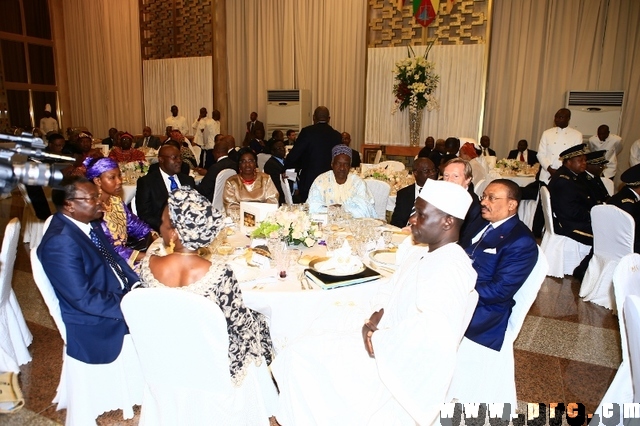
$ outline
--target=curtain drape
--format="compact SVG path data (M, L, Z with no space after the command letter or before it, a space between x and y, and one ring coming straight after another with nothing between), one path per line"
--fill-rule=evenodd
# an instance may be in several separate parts
M450 136L477 138L480 127L479 118L482 105L482 94L486 44L475 45L433 46L427 59L435 63L435 71L440 77L440 84L435 93L440 103L440 109L429 112L425 108L421 129L421 142L428 136L445 139ZM365 143L389 145L409 145L409 114L408 110L391 113L395 98L392 92L394 81L394 62L407 57L407 47L368 48L366 120ZM424 46L414 47L415 55L423 55L425 50Z
M145 121L155 134L165 134L165 119L171 115L170 111L171 105L176 105L179 110L179 114L185 117L190 128L189 134L194 135L190 125L198 118L200 108L206 107L210 119L213 106L213 87L212 56L150 60L143 61L144 98L145 108Z
M359 147L363 138L364 124L364 94L367 18L367 0L318 0L311 2L302 2L295 0L275 0L267 2L256 0L239 0L226 3L227 13L227 48L229 72L229 129L238 144L244 138L245 128L250 112L257 111L259 120L266 122L266 91L270 89L310 89L312 110L319 105L326 105L331 113L331 123L334 128L351 133L354 147Z
M73 120L72 126L87 126L96 137L106 137L109 127L115 127L135 133L141 132L143 123L143 110L138 2L129 0L63 0L65 40L65 45L68 73L71 115Z
M509 150L515 149L518 139L528 139L530 148L535 149L544 130L553 126L553 113L565 106L567 90L625 90L622 120L621 135L626 145L618 165L623 171L627 166L628 146L640 136L640 121L634 119L639 113L637 102L640 97L640 30L637 24L640 20L640 2L633 0L494 0L493 8L490 62L483 132L491 137L493 146L500 158L506 156Z

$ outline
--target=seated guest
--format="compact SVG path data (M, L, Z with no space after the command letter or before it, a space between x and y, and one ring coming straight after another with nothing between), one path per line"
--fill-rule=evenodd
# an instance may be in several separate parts
M469 161L478 157L477 151L473 142L466 142L465 144L461 146L459 153L460 158Z
M538 256L537 244L530 230L517 216L518 207L520 200L520 187L509 179L496 179L489 184L482 195L482 218L489 223L474 235L470 245L465 248L478 275L475 288L479 295L479 300L470 324L465 334L468 339L499 352L502 346L510 314L515 303L514 296L526 280L536 264Z
M120 146L117 146L112 149L109 154L109 158L110 158L119 163L138 162L142 162L146 161L145 155L142 151L132 147L133 141L133 137L131 134L124 132L120 137Z
M427 179L437 180L438 174L434 165L428 158L420 157L413 162L413 175L415 179L415 183L402 189L397 192L396 203L391 220L391 224L400 228L408 226L410 216L416 213L414 203Z
M291 129L288 129L286 133L286 138L287 138L285 142L287 146L288 145L293 146L295 143L297 137L297 133L295 130Z
M605 158L605 150L597 151L586 153L586 171L578 176L578 179L587 187L590 196L592 200L596 205L605 203L610 198L608 191L601 178L603 172L608 162Z
M150 169L146 175L138 179L135 201L139 218L158 232L160 227L162 210L166 204L168 198L168 194L180 186L188 185L195 189L195 182L193 178L188 175L181 173L182 162L179 149L170 144L165 144L160 149L158 155L158 168Z
M113 362L121 352L124 336L129 332L119 305L122 298L139 279L124 259L117 254L107 240L100 226L95 222L101 215L98 190L94 184L83 177L74 176L63 181L60 190L54 190L53 199L59 210L54 216L37 249L37 254L56 294L59 303L62 319L66 327L66 353L72 358L90 364L104 364Z
M223 139L217 141L213 149L213 154L215 162L207 171L202 181L198 184L197 189L203 196L209 200L212 200L215 190L216 180L220 172L225 169L237 170L237 163L229 158L227 151L228 145Z
M231 135L224 135L223 139L228 149L228 155L230 159L237 163L239 159L238 151L236 149L235 138Z
M153 253L142 261L141 280L144 287L161 287L179 288L191 293L203 296L219 306L226 319L229 340L228 347L229 373L232 383L237 386L241 384L250 365L259 365L265 360L269 364L273 357L273 349L267 319L261 314L250 309L245 306L240 288L232 269L224 263L213 264L199 255L198 249L210 245L222 228L223 223L221 214L213 208L212 203L192 188L183 187L176 190L169 195L167 206L162 209L161 235L169 253L161 257Z
M579 144L565 150L560 153L562 164L551 178L548 187L554 219L554 226L556 233L566 236L586 245L593 246L593 235L591 223L590 210L596 204L589 194L589 190L577 176L586 171L586 164L585 145ZM586 271L593 252L590 252L573 271L573 277L581 281Z
M359 425L363 424L432 425L438 418L454 371L457 349L465 329L469 299L476 296L474 290L476 274L467 255L457 244L458 232L470 201L469 194L457 185L428 179L415 202L417 213L410 219L413 238L419 245L399 266L389 282L390 297L374 309L349 307L349 312L333 309L330 321L334 327L324 326L296 340L279 353L271 366L280 391L277 421L284 425ZM379 307L363 325L360 319Z
M517 150L511 150L507 158L510 159L514 159L518 160L522 162L526 162L530 167L538 163L537 152L533 150L528 149L528 143L525 139L518 141Z
M61 155L66 155L62 152L65 145L64 137L60 134L56 133L49 134L48 144L44 151L44 152L52 154ZM44 158L46 159L39 160L45 163L52 163L56 161L49 159Z
M255 130L255 137L249 141L249 145L255 154L266 152L266 142L264 139L265 134L263 129L259 128Z
M257 168L257 156L250 147L244 147L238 153L239 159L238 170L238 174L231 177L226 181L223 197L223 203L227 214L232 210L239 210L242 201L278 204L279 193L269 175L258 171Z
M264 166L264 172L270 176L272 181L279 192L279 202L281 205L285 203L284 193L283 192L281 182L281 176L285 171L284 164L285 146L283 141L277 141L272 145L271 156ZM293 183L290 183L290 190L293 195ZM286 183L290 182L287 178Z
M373 197L368 189L366 184L359 176L349 173L350 169L352 150L347 145L340 144L332 147L332 155L331 170L321 174L315 179L309 191L308 203L310 213L316 213L325 212L327 207L333 205L340 205L355 218L376 218L376 214Z
M351 167L356 168L360 166L361 162L360 153L356 150L352 149L352 156ZM350 146L351 141L351 137L349 133L345 132L341 133L342 139L342 143L347 146Z
M143 136L135 143L135 148L149 148L158 149L161 143L158 137L152 135L152 129L148 126L143 127Z
M420 158L429 158L430 155L434 148L435 144L434 138L432 136L428 136L425 140L425 144L423 148L419 151L418 156Z
M442 171L444 163L457 156L460 148L460 142L458 138L453 137L449 137L439 145L440 139L436 142L436 148L431 154L430 158L436 167L441 175Z
M284 133L280 130L274 130L272 133L272 137L266 142L266 146L264 152L268 154L272 152L273 147L274 143L278 141L282 141L284 144Z
M622 189L611 197L606 204L614 205L628 213L634 218L635 226L634 253L640 253L640 163L630 168L621 175L620 179L625 185Z
M111 149L114 145L114 141L115 137L118 132L119 131L115 128L110 128L108 131L109 136L106 138L102 140L102 144L108 145L109 149Z
M74 154L76 162L62 171L65 176L85 176L86 168L84 164L84 160L89 157L95 158L99 158L103 157L101 150L93 149L92 146L92 135L87 132L82 132L77 135L76 147L78 147L79 153Z
M485 135L481 137L480 141L481 149L476 150L478 156L482 155L483 156L496 156L496 154L494 150L490 148L490 138L486 135Z
M471 185L472 175L472 169L470 163L459 158L454 158L445 163L443 169L443 180L457 184L463 187L468 192L472 199L471 203L460 231L460 236L459 243L461 247L466 248L469 246L474 235L481 229L487 225L481 214L481 207L480 202Z
M151 227L145 223L129 210L120 196L122 189L122 181L121 174L118 164L111 158L90 159L84 161L87 168L86 177L97 186L104 213L101 225L107 239L121 257L133 268L145 256L144 252L127 246L128 239L144 241L152 232Z
M198 161L190 147L192 143L178 130L171 130L171 140L177 142L180 146L180 151L182 162L188 165L190 169L194 169L198 167Z

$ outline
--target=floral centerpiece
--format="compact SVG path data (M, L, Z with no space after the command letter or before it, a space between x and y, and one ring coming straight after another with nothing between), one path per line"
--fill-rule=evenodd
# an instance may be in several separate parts
M437 89L440 78L435 72L435 63L426 60L433 43L430 43L427 47L423 56L416 56L411 46L408 46L408 58L395 62L394 74L395 82L393 88L393 93L395 97L394 107L392 111L394 114L398 109L402 111L408 107L411 112L415 112L420 111L425 108L430 111L439 109L439 103L433 92Z
M289 244L303 244L308 247L312 247L322 236L317 224L312 221L308 213L302 210L292 210L281 207L280 209L268 215L266 219L260 223L258 227L252 232L252 237L259 238L281 237Z
M149 168L149 163L146 161L131 161L133 162L120 163L120 167L121 171L125 173L130 172L136 172L144 175L148 172Z
M362 175L362 179L371 178L387 182L391 187L391 192L394 193L403 188L414 183L415 181L413 174L408 173L406 170L402 171L395 171L380 167L373 167L364 171Z
M496 168L501 170L503 174L529 174L534 175L538 172L539 164L533 166L529 166L528 162L524 162L514 159L501 159L496 162Z

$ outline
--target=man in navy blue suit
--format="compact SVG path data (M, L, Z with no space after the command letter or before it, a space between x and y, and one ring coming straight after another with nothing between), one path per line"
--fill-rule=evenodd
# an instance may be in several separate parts
M97 187L85 178L75 176L63 182L64 190L55 190L52 197L58 208L37 250L37 254L58 298L62 317L66 330L67 353L70 357L89 364L104 364L113 362L121 352L124 336L129 333L120 308L121 299L139 279L123 258L116 253L106 239L100 224L91 222L100 218L102 213Z
M505 179L497 179L487 186L481 197L481 216L490 223L477 234L465 250L471 259L478 276L475 289L479 294L479 301L465 336L472 341L497 351L501 350L510 314L515 303L514 296L526 280L537 262L538 252L535 240L530 230L518 218L517 213L521 195L519 186L512 181Z

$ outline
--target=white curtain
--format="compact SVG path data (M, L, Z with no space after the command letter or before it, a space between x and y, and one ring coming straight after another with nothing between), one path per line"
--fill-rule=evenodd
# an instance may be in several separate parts
M351 133L354 147L359 147L364 136L364 94L367 16L367 0L317 0L313 1L275 0L267 2L258 0L235 0L227 2L227 49L229 73L229 130L239 144L244 137L250 112L257 111L259 120L266 122L266 91L270 89L310 89L312 109L320 105L327 106L331 113L331 125L338 130Z
M640 72L640 2L636 0L495 0L493 6L493 22L484 133L491 136L492 145L500 158L506 156L509 150L515 149L518 139L528 139L530 148L535 149L544 130L553 126L553 117L556 111L565 106L567 90L625 90L621 132L625 147L619 162L620 172L627 168L628 146L640 136L640 122L637 118L640 111Z
M143 121L141 62L138 0L63 0L65 40L67 59L71 115L74 119L70 126L86 126L97 138L106 137L110 127L114 127L134 133L141 133Z
M171 115L170 109L173 104L179 108L179 114L185 117L190 128L189 134L194 135L190 125L198 118L200 108L206 107L210 119L213 106L213 87L212 56L197 57L151 60L143 61L144 101L145 121L146 125L150 126L154 134L165 134L165 119Z
M427 59L435 63L435 71L440 77L439 86L435 93L440 103L440 109L429 112L425 108L421 129L421 142L428 136L445 139L450 136L478 138L480 126L479 118L482 107L482 93L485 70L485 44L448 46L434 45ZM409 145L409 114L408 109L391 114L395 99L393 94L394 76L393 72L396 61L406 58L408 53L407 47L368 48L368 56L365 143L370 144L395 145ZM425 50L424 46L413 47L416 55L423 55Z

